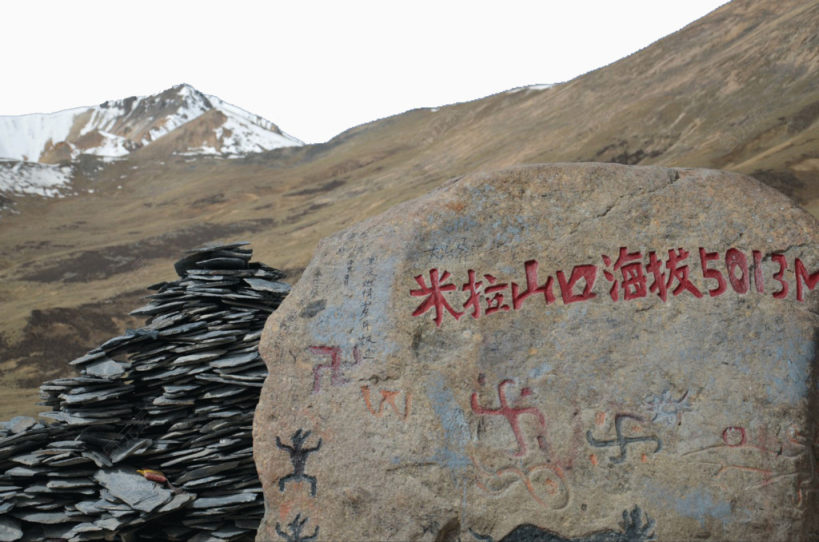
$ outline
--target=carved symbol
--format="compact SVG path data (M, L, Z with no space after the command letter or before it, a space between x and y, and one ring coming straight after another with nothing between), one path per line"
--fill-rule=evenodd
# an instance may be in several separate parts
M313 368L313 393L320 392L320 383L321 371L325 369L330 369L330 380L332 386L337 386L346 382L341 373L341 361L340 357L341 351L340 347L320 346L310 346L310 351L316 354L324 355L330 357L330 363L317 364ZM361 361L361 356L357 345L353 350L354 365Z
M396 404L394 399L402 392L398 391L383 390L379 391L382 397L377 411L373 409L370 398L370 387L365 385L360 388L363 396L366 408L370 413L379 418L383 416L384 408L385 403L389 404L394 412L405 422L410 413L412 404L412 394L408 392L405 394L404 407L404 413L402 414Z
M477 467L480 478L476 481L476 485L485 492L491 495L500 495L519 479L524 485L533 499L544 508L552 510L561 510L567 507L571 497L569 487L566 482L564 472L559 466L548 463L536 464L523 469L514 466L506 467L493 471L487 470L472 456L472 463ZM510 482L510 474L518 477Z
M290 533L286 533L281 530L281 526L279 522L276 523L275 528L277 534L287 542L309 542L315 540L319 532L319 528L317 525L313 534L308 536L303 536L302 531L306 523L310 519L307 517L301 520L301 515L297 514L293 520L287 526Z
M519 525L508 534L502 538L500 542L526 541L571 542L645 542L656 540L654 534L655 521L645 514L645 524L643 519L644 513L639 506L634 506L631 512L624 510L622 515L623 520L620 525L622 532L609 529L573 538L564 537L552 531L530 524ZM483 542L494 542L494 538L488 535L480 535L470 528L469 531L476 540Z
M643 403L645 410L652 414L651 422L661 422L670 426L681 424L683 412L691 411L691 407L687 390L677 401L672 398L670 390L664 390L661 395L657 395L646 397Z
M807 504L807 498L810 494L819 492L819 477L817 474L817 466L816 451L819 446L819 439L816 435L817 431L814 428L812 443L810 438L800 432L797 427L793 426L788 428L787 435L788 443L793 447L801 449L795 456L797 458L803 458L807 460L802 463L807 463L806 470L799 471L797 479L797 490L796 495L793 499L794 506L800 509Z
M815 431L809 435L803 435L795 425L787 429L785 439L770 439L764 426L756 430L756 435L752 435L749 430L741 426L728 426L721 431L720 443L688 452L682 455L709 454L710 458L698 460L704 464L716 467L712 477L721 488L735 487L736 483L729 482L735 477L746 482L743 490L757 490L782 481L795 480L796 487L792 502L798 511L803 512L810 494L819 492L819 476L817 472L816 450L819 449L819 442ZM736 455L739 449L743 455Z
M317 481L315 477L304 473L306 461L310 453L318 451L322 444L322 439L319 439L318 444L312 448L303 448L304 443L311 433L311 431L303 432L299 428L291 437L292 446L283 444L277 435L276 442L277 447L285 451L290 455L290 459L294 469L292 473L279 479L278 484L280 492L284 492L284 489L287 482L294 481L306 480L310 483L311 489L311 495L315 497Z
M729 447L737 447L745 445L747 442L747 434L745 428L740 426L729 426L724 429L722 433L722 441Z
M617 457L610 457L611 463L621 463L625 460L627 452L627 445L638 442L643 442L652 441L656 443L655 453L661 451L662 443L660 438L655 435L638 437L623 437L622 424L624 419L633 419L639 421L643 421L640 417L628 414L615 414L615 426L616 438L611 440L598 440L593 437L591 430L587 431L586 435L588 443L595 447L609 447L618 446L621 454Z
M764 438L759 438L760 442L752 444L748 440L748 433L745 427L739 426L728 426L722 430L720 439L723 443L688 452L682 455L698 454L711 451L742 449L751 452L758 452L786 460L793 460L791 456L784 454L783 447L775 445L773 449L767 447ZM763 479L761 483L744 487L744 489L756 489L767 486L774 482L795 474L791 472L777 473L774 469L745 464L733 464L730 459L726 460L720 458L716 461L700 460L704 464L709 464L718 467L713 476L720 486L727 488L726 484L721 481L726 477L736 473L747 474L751 476L759 476ZM770 462L766 460L763 464Z
M522 436L518 418L523 414L531 414L537 418L541 432L537 437L539 447L544 450L546 449L546 442L545 438L546 424L545 418L541 411L536 407L509 407L504 387L514 382L510 379L506 379L498 384L498 394L500 407L495 409L482 407L478 402L477 392L473 392L471 396L471 408L473 412L479 415L497 415L504 416L510 424L517 441L518 447L518 451L512 455L515 457L521 457L525 455L527 450L526 444ZM530 388L526 387L520 391L520 399L532 393Z

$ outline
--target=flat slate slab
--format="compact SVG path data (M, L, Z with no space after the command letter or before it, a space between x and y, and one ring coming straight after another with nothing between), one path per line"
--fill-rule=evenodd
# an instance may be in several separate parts
M126 503L134 509L146 512L150 512L170 501L173 496L172 492L157 485L138 474L126 469L98 470L94 478L115 497Z
M816 220L777 192L747 177L720 171L557 163L468 176L322 241L297 286L267 323L259 347L269 369L254 421L254 454L264 491L267 511L256 539L469 541L576 540L806 540L818 535L816 330L819 319L819 231Z

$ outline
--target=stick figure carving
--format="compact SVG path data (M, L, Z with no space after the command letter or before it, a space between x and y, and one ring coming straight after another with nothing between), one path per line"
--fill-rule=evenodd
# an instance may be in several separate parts
M285 533L281 528L280 523L277 522L275 526L276 533L287 542L310 542L316 539L319 529L318 525L315 529L313 534L308 536L303 536L302 531L306 523L310 519L307 517L301 520L301 515L297 514L293 520L287 526L290 533Z
M316 487L317 481L315 477L310 475L305 474L305 465L309 454L317 451L321 448L322 442L321 437L314 448L303 448L305 442L312 432L310 431L303 432L301 428L291 435L291 445L283 444L278 436L276 438L276 444L278 448L284 450L290 455L290 459L294 469L292 473L279 479L278 484L280 492L284 492L285 487L287 482L294 481L306 480L310 483L311 491L311 496L316 496Z

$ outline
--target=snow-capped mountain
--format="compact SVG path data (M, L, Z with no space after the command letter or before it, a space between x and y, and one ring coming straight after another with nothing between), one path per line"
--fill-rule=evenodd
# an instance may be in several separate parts
M0 159L20 160L33 162L52 163L76 159L81 153L105 157L121 157L148 146L158 146L167 154L204 154L237 155L268 150L280 147L303 145L301 141L281 131L274 123L228 103L215 96L203 94L189 85L182 84L155 95L106 102L97 106L76 108L49 114L35 114L16 116L0 116Z

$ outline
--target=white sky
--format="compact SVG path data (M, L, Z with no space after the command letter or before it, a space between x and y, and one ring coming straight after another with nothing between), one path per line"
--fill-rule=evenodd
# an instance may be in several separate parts
M725 0L633 0L449 1L312 1L218 2L167 0L111 1L14 1L3 2L0 38L0 115L49 112L137 95L153 94L183 82L273 121L285 131L309 143L325 141L349 127L411 109L474 99L518 86L565 81L619 59L679 29L721 5Z

